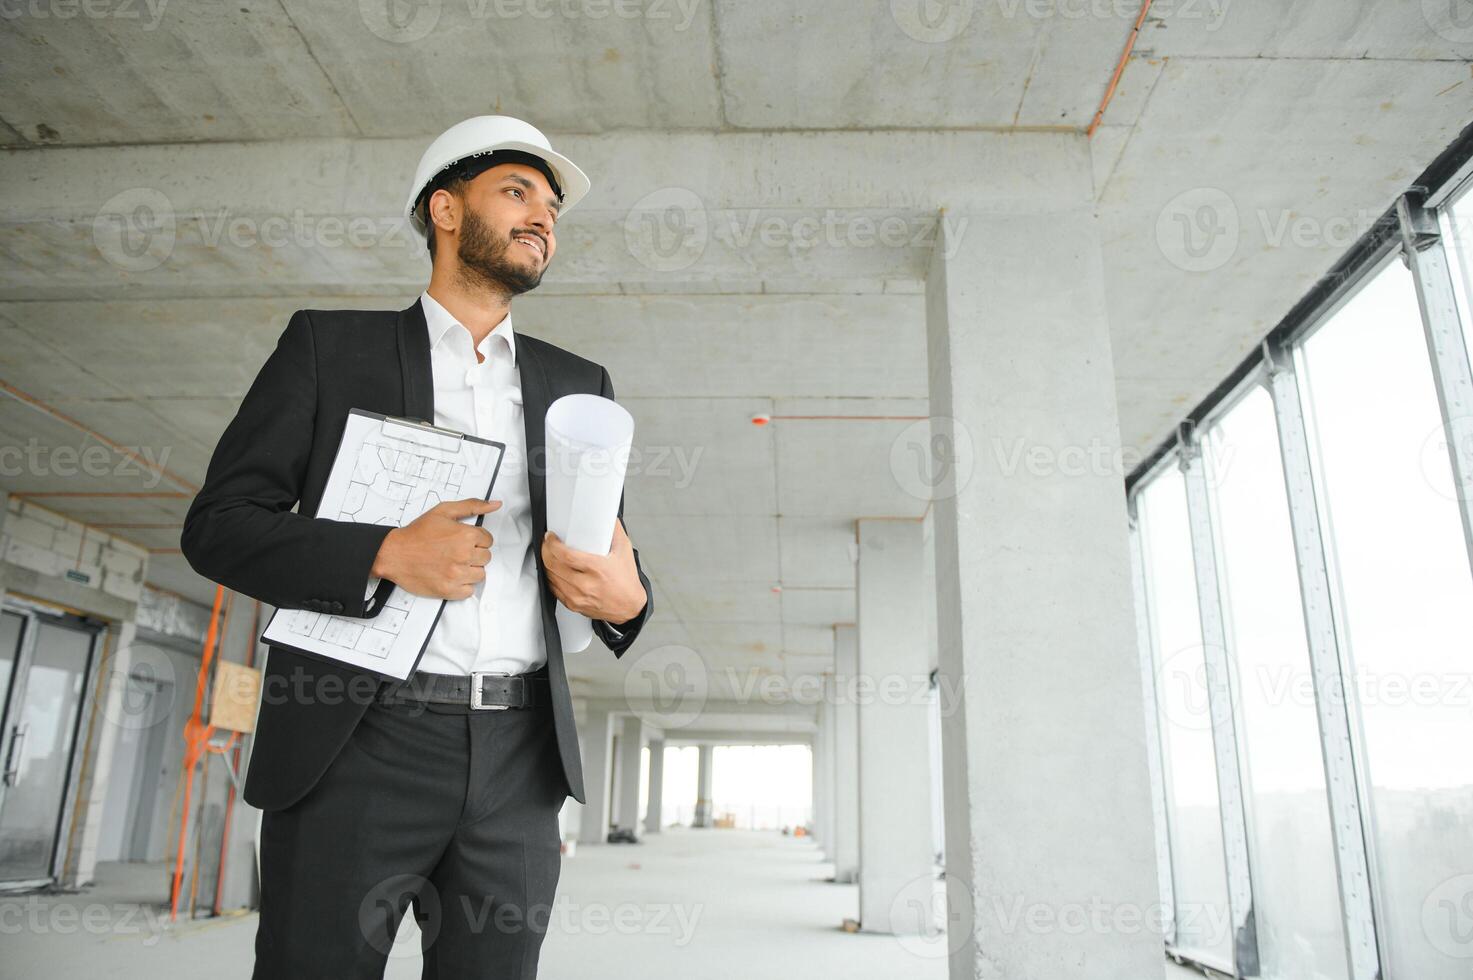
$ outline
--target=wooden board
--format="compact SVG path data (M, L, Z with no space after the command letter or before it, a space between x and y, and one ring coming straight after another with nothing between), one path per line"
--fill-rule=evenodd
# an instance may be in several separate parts
M211 708L210 721L217 729L245 733L253 733L261 687L261 671L236 662L220 661L217 665Z

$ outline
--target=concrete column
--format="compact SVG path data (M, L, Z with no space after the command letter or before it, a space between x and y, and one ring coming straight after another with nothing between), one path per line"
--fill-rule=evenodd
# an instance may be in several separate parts
M624 717L621 730L619 749L618 801L616 826L638 832L640 813L640 786L641 752L643 745L643 721L637 715Z
M580 843L602 843L606 841L609 828L610 795L609 788L612 763L612 718L608 709L591 703L587 711L587 719L581 730L582 754L586 801L580 819L578 839Z
M821 791L825 802L822 821L818 829L825 859L833 862L836 856L835 843L836 808L837 804L836 789L836 708L834 675L830 673L823 676L823 707L819 725L825 748L819 774Z
M558 817L560 837L563 841L578 840L586 806L569 796L563 801ZM587 764L587 753L584 747L586 739L584 735L588 722L588 712L587 703L584 699L575 697L572 701L573 705L573 714L580 737L580 751L585 769Z
M812 786L812 818L809 826L825 860L832 860L832 735L830 731L833 712L828 696L831 675L824 675L820 678L823 694L816 708L816 728L813 743Z
M926 621L932 613L932 600L925 590L925 525L919 520L867 519L858 521L859 556L857 582L858 675L861 681L858 709L859 887L861 927L864 931L913 935L929 931L931 902L916 904L906 898L925 891L936 880L931 839L929 720L926 699L930 681Z
M644 828L646 833L660 833L662 828L663 767L665 742L662 738L649 741L650 757L647 796L646 818Z
M708 744L701 744L698 748L698 785L693 826L703 828L711 826L713 746Z
M834 789L833 800L833 859L835 866L835 881L844 883L857 881L859 869L858 732L856 689L858 678L858 655L856 627L850 623L834 627L835 652L833 746Z
M942 717L949 929L964 928L966 940L949 937L951 979L1059 976L1063 964L1084 964L1094 980L1128 980L1161 974L1161 936L1149 928L1020 929L1005 909L1048 908L1061 923L1070 909L1150 910L1158 900L1150 797L1111 345L1106 318L1097 222L1086 204L1053 213L955 215L931 260L926 291L933 443L954 446L938 468L934 502L940 677L960 696ZM1060 153L1074 154L1079 186L1088 188L1088 156L1077 143L1060 142Z

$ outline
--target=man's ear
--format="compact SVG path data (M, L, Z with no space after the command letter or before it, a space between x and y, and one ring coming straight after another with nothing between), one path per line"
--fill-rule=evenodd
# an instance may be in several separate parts
M433 193L426 203L431 235L433 232L433 225L449 232L455 229L460 219L460 211L461 203L453 193L443 187Z

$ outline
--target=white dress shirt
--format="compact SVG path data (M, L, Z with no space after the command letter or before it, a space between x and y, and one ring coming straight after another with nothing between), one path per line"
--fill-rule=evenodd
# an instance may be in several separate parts
M427 291L420 296L429 333L433 377L435 425L504 443L507 448L490 497L503 502L500 509L484 516L483 525L494 537L485 579L468 599L447 601L417 669L437 673L465 675L475 670L520 673L539 668L546 660L535 555L520 377L516 363L516 343L510 312L478 346L485 360L478 363L469 331Z

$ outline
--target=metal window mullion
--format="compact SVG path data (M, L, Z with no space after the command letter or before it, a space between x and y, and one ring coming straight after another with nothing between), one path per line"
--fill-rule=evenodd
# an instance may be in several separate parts
M1175 893L1161 733L1159 700L1156 688L1154 643L1144 566L1143 546L1135 499L1129 502L1132 581L1135 597L1138 651L1141 665L1145 720L1147 758L1151 785L1157 861L1158 888L1163 906L1162 913L1163 940L1168 947L1174 947L1177 939L1175 908Z
M1216 559L1205 469L1195 439L1183 438L1181 467L1184 475L1203 648L1203 654L1218 787L1230 910L1234 927L1233 944L1235 974L1241 978L1259 975L1259 954L1249 858L1246 811L1227 652L1225 620Z
M1403 255L1412 274L1422 319L1437 394L1439 399L1455 491L1460 507L1466 552L1473 569L1473 373L1457 307L1450 261L1436 213L1403 195L1396 204L1403 242Z
M1265 359L1269 369L1267 382L1274 406L1295 554L1324 768L1350 980L1378 980L1382 975L1361 790L1342 669L1329 572L1316 499L1307 429L1291 352L1283 346L1265 345Z

